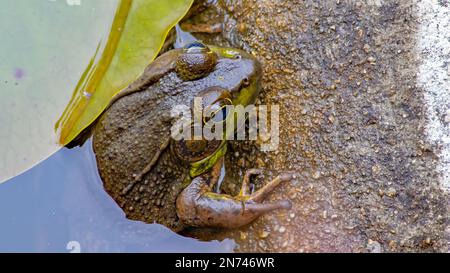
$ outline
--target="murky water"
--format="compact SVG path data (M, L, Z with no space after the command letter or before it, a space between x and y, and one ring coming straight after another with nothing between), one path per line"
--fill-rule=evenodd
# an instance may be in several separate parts
M0 252L70 252L70 246L80 246L82 252L232 252L235 244L232 240L201 242L194 239L183 237L158 224L147 224L126 219L122 211L104 190L96 168L95 161L90 141L81 148L70 149L62 149L48 159L23 174L0 185Z
M0 104L2 111L0 118L0 154L3 158L0 167L0 181L13 176L32 166L58 149L53 137L53 127L80 76L99 44L107 38L118 0L81 1L71 0L5 0L0 11L0 32L4 38L0 46ZM234 242L230 240L206 242L180 236L161 225L130 221L104 190L96 168L90 142L81 148L60 150L38 165L0 185L0 252L68 252L72 250L86 252L233 252Z

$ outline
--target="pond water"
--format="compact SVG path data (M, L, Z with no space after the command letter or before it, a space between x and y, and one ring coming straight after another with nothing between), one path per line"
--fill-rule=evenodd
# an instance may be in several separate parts
M100 0L96 1L76 0L3 0L0 12L0 32L3 38L0 47L0 108L2 112L0 116L0 182L21 173L0 185L0 252L68 252L72 250L86 252L232 252L235 244L232 240L201 242L194 239L183 237L160 225L130 221L104 190L96 168L90 141L81 148L58 150L54 134L54 125L69 100L78 80L98 47L106 40L119 0ZM53 153L49 158L33 166Z
M0 185L0 215L1 219L0 236L0 252L70 252L71 246L79 246L82 252L232 252L235 245L234 241L228 239L221 241L202 242L194 239L181 236L161 225L128 220L122 211L104 190L96 166L90 140L81 148L63 149L30 170Z

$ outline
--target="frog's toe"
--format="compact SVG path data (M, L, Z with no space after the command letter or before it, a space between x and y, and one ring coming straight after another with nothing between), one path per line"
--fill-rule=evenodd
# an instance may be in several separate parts
M257 202L250 203L246 203L241 214L250 216L251 214L251 217L247 217L253 219L254 219L259 216L272 211L282 209L288 210L292 208L292 203L288 200L281 200L277 201L264 203L255 203Z
M274 210L282 209L289 210L292 208L292 203L290 200L284 199L286 200L280 200L271 202L261 203L254 203L254 206L266 211L267 212Z
M283 182L286 182L291 180L295 178L296 177L294 173L284 173L278 176L253 194L251 194L250 199L254 201L259 203L266 199L269 194L277 187Z
M280 202L279 200L280 209L284 209L289 210L292 208L292 202L289 200L281 200Z
M296 177L294 173L284 173L279 176L279 177L282 182L289 181L295 178Z

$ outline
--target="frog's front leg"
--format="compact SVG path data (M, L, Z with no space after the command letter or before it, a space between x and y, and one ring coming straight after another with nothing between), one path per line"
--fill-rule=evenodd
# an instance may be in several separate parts
M220 194L212 192L213 185L217 182L218 176L210 173L207 173L194 178L190 185L183 190L178 197L176 204L178 217L188 226L199 227L226 228L236 228L248 224L265 213L279 209L290 209L292 205L289 200L285 200L267 203L261 203L268 195L273 190L282 182L291 180L294 176L290 174L282 174L254 193L249 195L249 179L251 175L260 174L260 170L252 169L247 171L244 177L242 188L240 194L235 197L225 194Z

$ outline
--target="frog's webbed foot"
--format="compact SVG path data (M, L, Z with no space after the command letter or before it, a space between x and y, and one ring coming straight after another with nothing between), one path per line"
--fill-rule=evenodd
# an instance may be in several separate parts
M208 179L204 176L197 177L192 182L177 198L177 213L180 219L186 224L190 226L202 227L225 228L236 228L248 224L260 216L268 212L279 209L289 209L293 206L289 200L284 200L266 203L262 203L273 190L283 182L288 181L294 178L294 174L284 174L280 175L254 193L249 194L249 180L252 175L257 175L262 172L257 169L249 169L244 176L242 187L239 195L234 197L229 195L213 193L208 187Z
M293 179L294 175L290 173L286 173L278 176L267 184L257 191L253 193L249 194L249 186L250 176L255 175L259 175L263 172L258 169L248 169L244 177L239 197L244 198L249 198L247 199L259 203L265 200L272 191L283 182L289 181ZM288 199L277 203L285 205L281 208L290 209L291 207L291 203Z
M135 185L141 181L144 175L151 171L154 166L155 166L163 151L169 146L170 142L170 138L167 139L167 140L163 142L151 160L139 174L134 175L134 178L131 183L126 186L122 191L121 193L122 195L126 195Z

